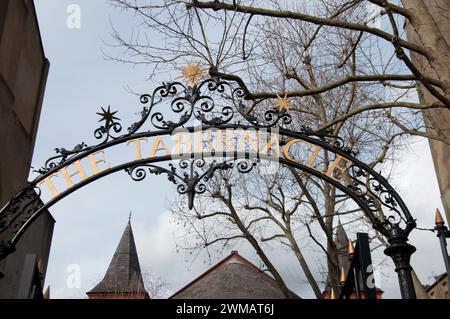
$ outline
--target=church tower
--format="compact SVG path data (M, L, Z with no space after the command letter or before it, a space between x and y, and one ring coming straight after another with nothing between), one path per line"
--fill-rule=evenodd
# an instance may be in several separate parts
M105 275L103 279L91 290L87 294L90 299L149 299L149 295L145 289L139 262L132 229L130 220L129 220Z

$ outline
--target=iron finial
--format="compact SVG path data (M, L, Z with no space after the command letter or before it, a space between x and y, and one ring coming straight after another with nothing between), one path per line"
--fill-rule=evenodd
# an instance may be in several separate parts
M435 225L444 225L445 223L441 214L438 208L436 208L435 221Z
M349 239L348 246L348 254L351 258L354 254L354 246L352 240Z
M341 269L339 279L339 284L342 288L345 284L346 278L344 267L341 267Z
M118 112L119 111L111 111L110 106L109 104L107 108L108 109L101 107L102 112L99 112L95 113L101 117L101 119L97 122L101 122L104 121L105 123L105 127L108 128L118 122L115 121L121 119L115 116Z
M331 292L330 299L337 299L336 296L334 289L335 288L331 288Z

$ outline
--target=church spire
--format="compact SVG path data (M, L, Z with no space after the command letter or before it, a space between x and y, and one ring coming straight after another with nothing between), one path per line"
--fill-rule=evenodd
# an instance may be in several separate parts
M341 270L341 273L347 273L350 266L350 262L348 249L349 247L349 239L345 230L339 218L338 223L335 229L334 243L335 243L337 249L338 267L337 269ZM331 275L329 270L327 276L326 283L324 291L324 294L331 293ZM337 279L341 281L341 278Z
M106 273L104 277L92 290L87 293L90 299L149 299L148 293L145 290L141 271L131 225L131 212L130 217Z
M343 268L346 270L350 267L350 263L348 251L349 243L349 239L345 230L340 220L339 219L338 224L338 225L336 229L335 242L338 253L339 269Z
M336 228L335 242L338 250L341 250L346 252L346 254L348 249L347 249L349 242L349 240L345 230L340 220L338 221L338 225Z

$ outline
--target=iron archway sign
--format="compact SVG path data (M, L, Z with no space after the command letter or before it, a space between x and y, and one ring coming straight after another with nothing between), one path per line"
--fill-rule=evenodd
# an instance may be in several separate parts
M126 171L133 180L141 181L149 174L159 175L166 174L170 182L175 183L178 193L187 195L189 208L193 207L195 195L205 192L208 180L219 170L236 170L241 173L248 173L263 160L274 162L309 173L333 185L354 200L370 221L373 227L387 238L389 246L385 251L394 261L403 298L416 298L411 275L410 256L416 249L407 243L409 234L417 225L400 196L384 177L359 160L342 139L327 132L316 132L303 126L298 130L291 130L292 118L288 111L288 101L286 97L277 99L276 106L256 113L247 106L244 89L218 77L212 77L192 86L187 86L179 82L164 83L149 94L142 95L140 101L144 106L139 120L133 123L124 134L119 119L109 107L96 114L101 116L101 126L95 130L94 135L100 142L90 147L84 142L69 150L62 148L56 149L56 155L49 158L43 166L36 171L39 175L5 205L0 212L0 259L14 252L14 247L34 220L47 209L79 188L118 171ZM319 163L322 152L333 155L331 164L325 167ZM120 161L113 163L107 153L119 154ZM151 126L151 130L143 130L148 122Z

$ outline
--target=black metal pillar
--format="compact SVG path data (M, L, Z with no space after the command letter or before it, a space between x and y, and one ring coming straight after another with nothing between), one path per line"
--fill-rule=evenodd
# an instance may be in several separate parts
M354 280L355 289L356 299L361 299L360 286L360 282L358 277L359 275L356 269L354 267L352 271L353 272Z
M367 233L357 233L357 238L358 254L360 269L360 271L362 278L364 290L364 299L376 299L376 290L373 275L373 267L371 257L368 235Z
M443 256L445 266L448 279L449 284L450 282L450 263L448 254L446 246L447 246L446 238L445 233L441 232L442 233L439 233L440 244Z
M385 249L384 253L392 258L395 265L395 271L397 271L401 295L402 299L416 299L416 295L411 272L413 270L410 264L411 255L416 251L415 247L407 243L408 238L398 224L391 224L389 243L390 245Z
M439 238L440 242L441 249L443 257L447 275L449 284L450 282L450 262L448 253L447 248L447 239L445 239L450 237L450 233L438 211L437 210L437 215L436 224L435 228L434 228L437 232L437 237Z
M364 293L364 299L376 299L376 289L373 276L373 269L370 250L369 242L367 233L357 233L357 238L354 253L351 257L351 262L347 277L341 289L340 299L351 299L354 291L356 294L356 298L361 300L362 292Z

